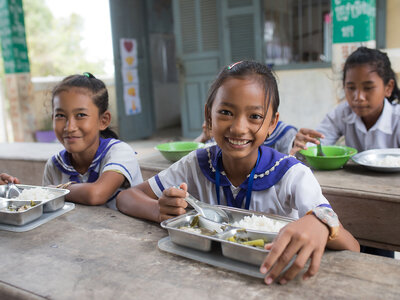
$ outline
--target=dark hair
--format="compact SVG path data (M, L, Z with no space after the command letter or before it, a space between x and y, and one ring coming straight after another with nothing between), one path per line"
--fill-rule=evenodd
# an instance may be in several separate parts
M108 109L108 92L104 82L94 77L91 73L86 72L82 75L71 75L65 78L53 88L52 93L52 104L53 106L54 97L64 91L66 91L72 88L80 88L89 91L93 100L94 104L98 107L100 116ZM106 138L113 138L118 139L118 135L108 127L100 132L101 137Z
M208 128L211 128L211 110L218 90L228 78L235 78L242 79L252 77L258 82L265 92L265 106L267 111L272 100L273 118L274 118L279 106L279 95L276 80L271 70L264 64L254 61L240 61L224 67L220 72L212 84L210 88L206 104L206 123Z
M386 53L380 51L376 49L372 49L365 47L360 47L350 55L346 60L343 70L343 85L345 84L346 74L347 70L353 67L360 65L368 65L372 67L373 71L377 73L379 77L381 77L385 85L387 85L391 79L394 81L394 87L391 96L387 99L391 102L396 99L400 99L400 92L397 84L396 75L391 67L391 63Z

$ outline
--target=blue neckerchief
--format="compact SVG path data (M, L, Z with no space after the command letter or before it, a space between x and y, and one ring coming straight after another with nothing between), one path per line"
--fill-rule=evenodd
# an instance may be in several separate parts
M260 156L258 165L255 168L254 182L252 187L252 191L260 191L268 189L280 181L280 180L292 166L300 162L292 156L285 155L271 148L264 146L260 146L259 149ZM204 176L212 183L216 184L216 172L218 160L218 154L221 150L217 145L196 150L199 166ZM236 197L240 197L243 199L246 193L250 181L247 178L240 186L241 189ZM231 187L231 183L227 177L221 174L220 181L220 186L223 186L224 191Z
M223 189L227 202L228 206L233 207L241 208L242 206L244 195L244 189L241 189L235 199L233 196L232 191L230 187L225 186ZM259 149L256 164L253 168L249 177L248 178L248 186L246 192L246 198L245 209L249 210L251 199L252 189L254 178L255 172L259 162L260 158L260 151ZM220 151L218 155L218 160L216 166L215 172L216 192L218 205L220 205L220 167L222 164L222 152Z
M292 129L292 128L297 130L296 128L290 125L286 124L281 121L278 121L278 123L276 127L270 136L264 141L263 145L271 147L278 142L278 140L282 138L286 133L288 130Z
M99 145L94 158L88 170L89 174L87 182L91 183L96 181L99 176L99 169L100 163L103 159L112 146L121 142L121 141L112 138L106 139L100 138ZM57 154L52 157L52 160L56 167L63 173L69 175L70 181L74 181L80 184L79 176L80 174L75 170L70 161L70 154L64 149Z

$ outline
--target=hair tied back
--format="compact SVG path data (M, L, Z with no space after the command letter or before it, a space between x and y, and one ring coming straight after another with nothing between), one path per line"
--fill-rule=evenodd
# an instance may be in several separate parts
M95 78L95 76L88 72L83 72L83 75L89 78Z

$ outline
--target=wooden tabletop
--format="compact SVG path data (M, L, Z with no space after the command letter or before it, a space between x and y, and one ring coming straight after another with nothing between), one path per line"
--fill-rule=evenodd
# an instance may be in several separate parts
M31 231L20 233L0 231L0 270L0 299L16 298L31 299L49 298L54 299L226 299L258 299L262 298L299 299L367 298L400 299L400 261L392 259L347 251L333 252L326 252L323 257L319 273L307 281L302 281L300 277L285 285L274 284L266 287L262 280L201 263L159 250L157 246L158 241L168 233L157 224L129 217L104 207L90 207L77 205L75 209Z

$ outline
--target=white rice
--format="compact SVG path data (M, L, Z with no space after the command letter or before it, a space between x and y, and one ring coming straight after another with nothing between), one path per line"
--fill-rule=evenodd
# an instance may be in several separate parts
M49 190L38 187L37 188L27 189L22 190L21 194L15 199L22 200L35 200L42 201L47 200L54 199L56 196L49 191Z
M382 159L376 161L375 164L379 166L390 167L400 167L400 156L395 156L390 155L386 156Z
M232 226L253 230L269 232L277 232L286 225L287 225L287 222L272 219L262 215L260 216L254 215L250 216L246 216L241 220L232 224Z

